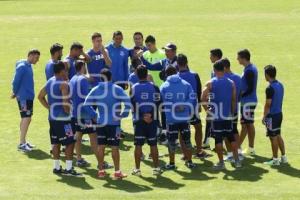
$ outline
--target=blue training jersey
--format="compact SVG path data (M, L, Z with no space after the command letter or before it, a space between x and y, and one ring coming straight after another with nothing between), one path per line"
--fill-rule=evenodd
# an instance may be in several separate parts
M93 82L91 82L92 87L96 86L100 82L101 82L100 74L101 70L105 68L106 66L104 58L102 53L101 52L101 51L96 52L92 49L90 49L87 53L89 56L91 60L87 65L87 69L90 76L91 77L93 78Z
M75 65L76 61L76 59L69 56L68 55L65 59L65 60L68 64L69 69L68 72L68 77L70 81L71 79L76 73Z
M217 78L219 77L215 77L211 79L211 96L210 100L211 106L211 111L213 114L213 120L216 121L230 120L232 116L232 111L231 113L232 105L232 100L233 86L232 81L227 78L223 76L224 77Z
M47 63L45 67L45 72L46 80L48 80L52 77L54 76L54 70L53 72L54 64L56 64L56 62L54 62L51 58Z
M266 91L267 97L267 99L269 99L271 98L272 100L270 109L269 114L277 114L282 112L282 108L284 93L284 89L283 84L276 80L273 80L269 85Z
M258 72L256 67L253 63L250 64L244 68L244 71L241 77L241 90L242 94L241 101L242 104L249 103L257 103L257 94L256 89L257 91Z
M225 73L224 76L228 78L234 82L236 90L236 104L235 113L233 114L238 114L239 103L240 101L241 95L240 97L241 91L241 77L238 75L234 73Z
M48 103L50 107L49 111L49 115L48 119L51 120L62 121L66 121L70 120L70 115L64 111L63 106L63 98L62 93L60 88L62 83L67 83L67 82L61 79L59 79L54 76L48 80L46 84L46 90L48 101Z

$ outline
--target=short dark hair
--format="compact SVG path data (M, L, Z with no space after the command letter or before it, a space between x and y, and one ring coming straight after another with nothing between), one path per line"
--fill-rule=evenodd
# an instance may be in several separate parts
M223 63L224 68L230 68L231 64L228 58L225 58L221 59L222 65Z
M50 54L53 55L57 52L63 49L63 45L59 44L60 43L57 43L53 44L50 48Z
M276 67L273 65L268 65L264 67L265 74L266 74L271 78L276 78Z
M133 58L131 62L132 66L133 69L137 69L138 66L142 64L142 62L140 58Z
M238 55L239 57L247 60L248 61L250 61L251 55L249 50L247 49L243 49L239 51L238 50Z
M96 32L92 34L91 39L93 40L99 37L102 37L101 33L97 32Z
M146 79L148 75L148 71L146 67L143 65L139 65L137 68L137 75L140 80L145 79Z
M31 51L30 49L27 55L27 56L34 55L40 55L40 51L37 49L31 49Z
M137 35L140 35L143 39L143 34L140 32L135 32L133 35L133 37Z
M110 70L105 68L101 70L100 74L101 76L101 80L104 81L111 81L112 78L112 74Z
M220 61L215 62L213 66L214 70L219 72L223 72L224 70L224 66L221 60L218 60Z
M187 65L188 61L187 56L183 54L178 54L177 59L177 63L179 66L183 66Z
M123 33L122 32L118 30L119 31L115 31L113 34L113 38L115 38L117 36L122 36L123 38Z
M75 63L75 66L76 72L79 72L82 68L83 67L85 66L85 62L81 60L77 60Z
M154 43L152 44L156 43L156 40L154 36L150 35L148 35L145 40L145 43Z
M60 62L55 63L53 67L54 74L58 74L62 71L66 69L65 66L65 65L62 61L58 61Z
M212 55L220 59L222 58L223 54L221 49L219 48L214 48L216 49L211 49L210 51L211 55Z
M70 48L70 50L77 49L83 49L83 45L81 43L77 42L73 42Z
M176 68L172 66L168 66L166 70L165 71L166 77L176 74L177 74L177 72Z

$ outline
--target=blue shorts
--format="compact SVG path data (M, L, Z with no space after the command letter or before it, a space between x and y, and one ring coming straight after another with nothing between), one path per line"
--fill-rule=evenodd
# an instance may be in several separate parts
M252 104L253 105L248 104L250 105L241 105L241 124L253 124L254 122L254 116L256 105Z
M143 146L145 142L145 140L147 140L147 144L151 146L156 146L157 144L157 136L159 132L159 128L158 123L157 121L153 121L150 123L149 124L142 120L140 120L135 122L134 123L134 144L137 146Z
M120 141L121 137L121 131L120 126L116 125L105 125L107 126L97 128L97 137L98 145L104 145L115 146L119 146Z
M233 142L235 141L234 137L233 130L232 120L223 120L221 121L212 121L211 128L212 128L212 132L215 138L215 144L219 144L223 142L224 138L227 138L229 142Z
M58 144L67 145L75 143L76 140L75 139L74 131L72 127L71 121L65 121L49 120L50 130L49 129L51 144Z
M91 120L86 119L82 119L72 118L72 123L73 129L77 132L79 132L83 134L87 134L96 133L96 124Z
M267 136L270 137L274 137L281 134L281 126L283 117L282 113L279 113L275 114L269 114L265 119L265 124L267 132Z
M17 101L20 113L21 118L25 118L30 117L33 115L33 100L19 100Z
M184 141L190 140L191 134L190 127L189 123L184 123L186 122L182 123L167 124L167 136L169 141L176 141L178 139L179 133L180 133L183 140Z

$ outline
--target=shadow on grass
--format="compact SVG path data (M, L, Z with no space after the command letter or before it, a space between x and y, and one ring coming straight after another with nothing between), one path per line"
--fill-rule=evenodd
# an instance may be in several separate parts
M26 155L29 156L27 157L31 159L42 160L49 159L51 158L50 154L47 153L39 149L35 149L31 151L26 153Z
M107 182L102 186L104 187L112 189L125 191L131 193L145 192L153 190L152 188L146 185L137 184L132 182L125 179L121 180L114 180L110 178L107 178L103 180L106 180Z
M180 188L185 186L185 184L177 183L170 179L162 175L161 176L153 177L145 177L141 176L140 178L143 180L148 182L152 184L153 187L161 188L165 188L171 190L176 190Z
M85 177L77 177L65 176L61 175L63 176L58 176L61 178L56 181L63 183L64 183L70 186L83 189L84 190L90 190L94 189L90 184L86 182Z

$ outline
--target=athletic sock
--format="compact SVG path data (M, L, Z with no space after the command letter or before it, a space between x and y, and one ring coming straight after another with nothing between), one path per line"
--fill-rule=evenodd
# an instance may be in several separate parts
M242 154L242 149L240 147L238 150L238 154Z
M59 170L60 168L60 161L58 160L54 160L54 169Z
M66 170L68 171L72 169L72 162L74 161L70 160L66 160Z
M233 157L233 153L231 152L227 152L227 156L229 157Z

